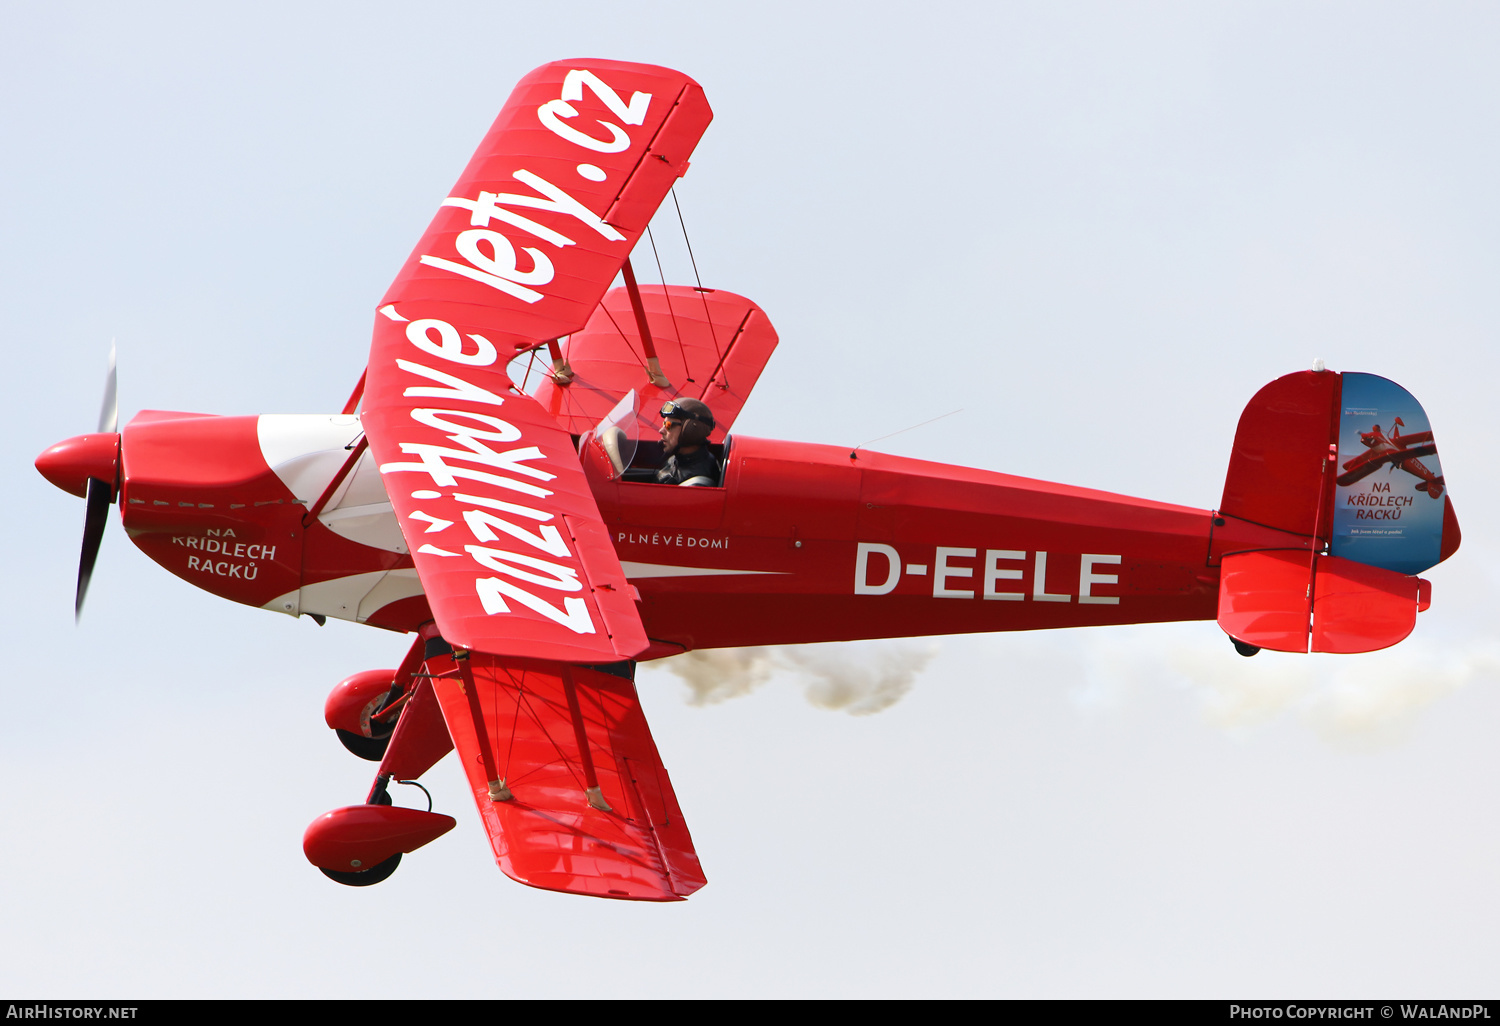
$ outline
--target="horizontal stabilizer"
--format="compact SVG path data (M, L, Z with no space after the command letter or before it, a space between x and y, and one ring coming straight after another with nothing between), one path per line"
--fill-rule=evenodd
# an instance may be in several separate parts
M1233 638L1264 649L1305 653L1308 649L1310 606L1308 587L1313 557L1308 553L1287 550L1243 553L1224 557L1222 561L1217 623Z
M457 660L448 655L429 656L427 667L500 868L514 880L539 888L603 897L656 901L679 901L706 883L666 772L649 731L631 680L592 668L540 661L493 657L476 652Z
M1373 651L1394 645L1405 639L1413 630L1417 613L1430 602L1430 584L1425 580L1338 557L1321 556L1318 561L1315 579L1311 641L1311 651L1330 653L1355 653Z
M1403 641L1414 629L1416 614L1430 603L1430 585L1424 580L1345 559L1291 550L1239 553L1223 558L1217 623L1232 637L1255 647L1288 652L1358 653L1383 649Z

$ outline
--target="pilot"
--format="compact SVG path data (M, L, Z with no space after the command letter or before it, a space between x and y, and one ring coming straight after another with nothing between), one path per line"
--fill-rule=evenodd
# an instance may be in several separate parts
M660 433L667 459L655 477L658 483L678 485L688 483L717 485L720 471L717 461L707 447L706 442L715 425L714 417L706 404L697 399L684 398L666 401L660 409L663 421ZM706 480L694 481L698 477Z

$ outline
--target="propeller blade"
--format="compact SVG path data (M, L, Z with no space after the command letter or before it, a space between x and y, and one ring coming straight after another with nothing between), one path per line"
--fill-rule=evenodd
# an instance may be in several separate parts
M88 480L86 515L75 603L75 623L80 618L82 607L95 564L107 522L108 507L111 503L112 485L94 478Z
M109 367L99 420L98 433L113 433L117 431L118 413L117 398L116 350L114 340L112 340L109 362Z

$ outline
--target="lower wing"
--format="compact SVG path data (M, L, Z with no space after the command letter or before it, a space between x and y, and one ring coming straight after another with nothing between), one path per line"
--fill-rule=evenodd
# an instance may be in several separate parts
M451 650L440 639L430 642L426 666L501 870L515 880L539 888L603 897L659 901L681 900L706 883L667 774L649 731L631 678L594 667ZM609 667L627 674L630 663Z
M1346 472L1338 476L1336 482L1338 486L1345 487L1369 476L1388 463L1393 455L1399 455L1398 449L1374 454L1365 454L1344 464Z

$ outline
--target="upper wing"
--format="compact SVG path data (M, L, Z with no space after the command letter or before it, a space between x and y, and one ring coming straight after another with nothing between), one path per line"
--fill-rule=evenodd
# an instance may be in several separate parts
M648 730L631 680L586 667L472 653L456 661L448 653L429 656L426 665L500 867L511 878L536 887L597 896L662 901L680 900L706 883L668 777Z
M564 351L574 376L568 385L559 385L553 377L545 375L533 394L574 435L592 429L630 389L638 390L642 410L653 411L663 400L685 396L701 399L711 407L717 424L710 442L722 442L748 397L777 344L778 336L764 312L752 301L729 292L688 287L642 285L640 292L649 330L669 387L664 390L648 382L639 329L625 288L609 292L584 328L569 338Z
M687 161L712 116L700 86L683 74L660 67L599 60L557 62L543 66L522 79L381 303L403 305L441 304L443 318L463 332L483 334L505 356L582 328ZM480 363L472 354L462 363Z
M582 328L712 117L700 87L681 73L651 66L592 60L552 63L523 78L381 303L367 371L363 424L439 628L449 642L465 648L565 661L605 662L633 656L648 646L630 593L567 433L535 401L513 389L504 367L512 354Z
M1401 463L1410 458L1418 458L1434 456L1437 451L1435 444L1430 442L1423 444L1411 445L1394 454L1393 462Z

